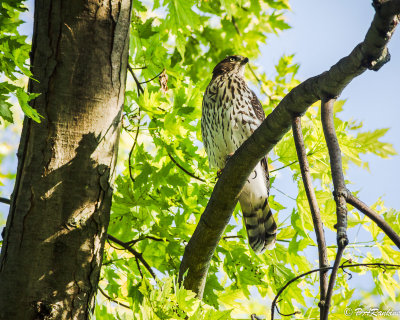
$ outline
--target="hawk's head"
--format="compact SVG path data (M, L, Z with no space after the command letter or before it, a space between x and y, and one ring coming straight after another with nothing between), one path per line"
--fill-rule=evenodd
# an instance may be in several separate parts
M244 69L249 60L247 57L243 57L238 55L232 55L234 56L229 56L224 59L216 65L216 66L213 70L213 79L220 75L227 73L231 73L236 74L240 76L244 76Z

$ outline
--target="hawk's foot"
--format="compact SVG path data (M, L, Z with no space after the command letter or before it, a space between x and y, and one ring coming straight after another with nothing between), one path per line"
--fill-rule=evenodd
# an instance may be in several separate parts
M220 169L217 171L217 175L216 180L219 179L222 174L223 170L224 169ZM234 152L233 152L229 154L228 154L225 159L225 163L226 162L233 156Z
M231 153L226 156L225 162L227 162L234 154L234 152Z

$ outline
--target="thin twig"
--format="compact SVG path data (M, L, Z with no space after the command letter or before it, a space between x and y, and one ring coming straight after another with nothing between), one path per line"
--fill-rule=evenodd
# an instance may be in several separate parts
M144 90L136 76L131 66L128 63L128 69L130 72L136 84L138 91L138 96L139 96L144 93Z
M273 189L274 189L285 196L294 201L297 201L296 198L293 197L287 194L281 190L273 186L270 187Z
M278 171L291 166L294 164L295 164L299 161L297 160L294 161L288 164L273 170L269 171L271 173Z
M244 237L240 235L235 235L237 236L225 236L221 238L225 240L230 239L236 239L234 238L238 239L242 239Z
M132 309L127 305L123 303L113 299L99 286L98 287L99 290L103 295L105 297L109 300L117 304L130 310Z
M136 265L137 263L138 270L142 279L144 278L143 273L141 269L141 267L139 263L139 261L137 257L135 257Z
M164 69L162 71L154 77L149 80L148 80L141 82L140 83L140 84L144 84L150 82L158 77L163 73Z
M271 307L271 320L274 320L274 313L277 302L279 297L288 286L299 279L313 273L323 271L327 271L332 269L335 267L326 267L322 268L314 269L299 275L294 278L290 280L280 289L272 302ZM396 264L376 263L371 263L349 264L344 264L349 261L347 261L342 264L342 265L338 266L338 269L341 269L355 267L379 267L387 269L388 267L399 268L400 268L400 264Z
M173 158L169 152L167 153L172 162L179 168L184 172L193 178L194 178L202 182L206 182L205 180L199 177L198 177L190 172L188 171L184 168Z
M149 272L153 278L154 279L156 279L156 276L154 272L151 268L149 264L144 259L142 255L142 253L137 252L137 251L128 245L124 242L120 240L109 234L107 236L109 240L110 240L119 245L134 255L144 266Z
M168 239L164 239L158 238L151 236L143 236L145 237L141 237L137 239L134 239L128 242L126 242L126 245L132 246L132 245L136 244L136 243L146 239L150 239L155 241L164 242L164 241L168 242Z
M134 70L140 70L147 69L147 66L143 66L145 67L130 67Z
M300 116L296 116L293 120L292 125L293 135L300 166L302 178L309 204L317 240L319 259L319 266L322 268L329 266L328 261L326 244L322 220L321 221L320 211L311 178L309 164L307 158L301 126L301 120ZM320 276L320 304L321 316L324 309L325 302L328 285L328 275L327 271L321 271Z
M296 311L292 313L287 314L281 313L277 305L275 307L279 315L286 316L290 316L298 314L302 314L301 313L300 311ZM278 303L282 300L280 300L276 303Z
M129 153L128 163L129 169L129 174L132 181L133 182L135 182L135 178L133 177L132 170L131 159L134 149L136 145L140 129L140 123L141 117L140 110L140 106L138 106L138 115L139 121L135 137L134 142ZM131 66L128 63L128 69L130 72L136 84L138 92L138 97L145 92L141 84L137 78Z
M137 143L139 133L140 129L140 118L141 120L140 106L138 106L138 115L139 121L136 132L135 136L134 141L131 148L128 156L128 160L129 172L130 178L132 182L135 182L135 178L133 177L132 168L132 155L135 147Z
M339 267L340 263L345 247L341 246L338 245L338 247L334 263L331 274L329 280L328 288L326 294L326 298L324 304L321 303L320 308L321 308L321 312L320 316L321 320L328 320L329 311L330 307L331 300L333 293L333 289L336 279L337 272Z
M354 196L349 192L347 194L346 201L360 211L370 218L371 220L377 224L379 228L383 230L386 235L393 241L396 246L400 249L400 237L381 216L369 207L363 202Z

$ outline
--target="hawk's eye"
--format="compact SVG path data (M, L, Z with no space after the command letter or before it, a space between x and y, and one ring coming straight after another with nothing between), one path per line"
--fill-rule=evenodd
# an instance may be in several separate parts
M231 62L234 62L235 60L236 59L232 57L228 60Z

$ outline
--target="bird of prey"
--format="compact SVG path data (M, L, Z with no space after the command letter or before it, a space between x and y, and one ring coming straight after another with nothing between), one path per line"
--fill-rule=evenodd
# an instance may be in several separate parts
M210 166L222 170L225 166L227 160L240 146L259 126L266 117L261 104L255 94L247 85L244 78L245 65L249 62L248 58L237 55L225 57L213 70L213 76L205 92L203 99L201 125L203 142L208 156ZM253 170L239 196L239 200L243 214L245 224L250 245L256 254L273 248L276 240L276 231L277 227L268 203L269 189L269 176L267 159L263 158Z

